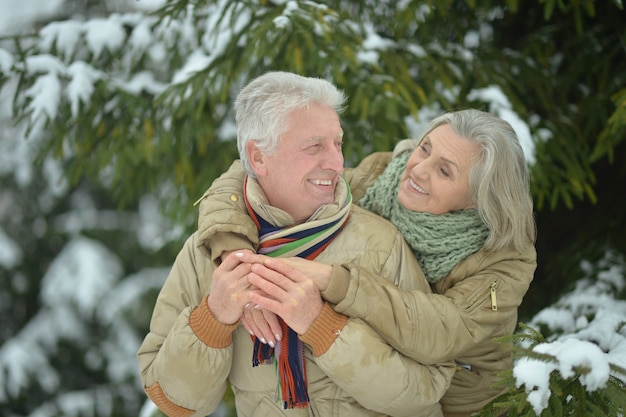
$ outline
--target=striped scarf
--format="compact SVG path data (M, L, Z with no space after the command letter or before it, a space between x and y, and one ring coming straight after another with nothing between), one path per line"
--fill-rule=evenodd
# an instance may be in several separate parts
M349 187L345 179L337 184L335 203L322 206L303 224L284 226L274 225L285 221L285 216L278 220L271 215L274 210L264 201L250 201L248 194L262 196L258 183L253 179L246 178L244 184L244 198L249 213L259 229L260 243L258 253L273 257L300 257L312 260L322 252L342 229L349 217L352 199ZM252 337L254 344L252 367L262 364L275 364L278 377L278 385L277 394L280 390L284 408L307 408L309 403L308 386L304 356L304 346L297 333L293 330L279 317L279 322L283 332L283 337L274 349L260 342L257 337ZM264 212L273 222L263 217L258 213Z

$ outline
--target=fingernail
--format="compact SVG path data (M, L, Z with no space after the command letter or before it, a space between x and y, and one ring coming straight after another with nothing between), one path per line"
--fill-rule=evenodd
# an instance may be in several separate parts
M270 347L274 348L275 346L273 342L271 340L268 344L270 345Z
M244 309L247 309L250 305L250 303L247 303L244 307Z
M281 340L281 338L279 334L275 334L276 340L279 341Z
M267 342L264 338L260 338L260 339L263 344L267 344Z
M249 330L249 334L252 336L254 336L254 332L251 330Z
M261 306L257 304L257 305L254 306L255 309L260 309L261 307Z
M238 252L234 254L236 255L235 256L239 258L243 257L243 253L239 252Z

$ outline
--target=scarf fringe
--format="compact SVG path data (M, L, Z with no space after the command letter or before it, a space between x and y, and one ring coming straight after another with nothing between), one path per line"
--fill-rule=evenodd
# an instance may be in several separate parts
M278 383L277 392L281 392L281 397L284 409L299 408L307 408L309 404L308 383L304 359L304 346L302 342L295 331L288 327L284 321L280 320L281 327L285 336L280 342L279 347L275 349L266 344L261 343L259 339L253 336L252 338L254 343L252 367L255 367L261 364L268 365L274 363L274 359L277 358L276 369L278 376ZM288 355L280 355L280 350L285 350Z

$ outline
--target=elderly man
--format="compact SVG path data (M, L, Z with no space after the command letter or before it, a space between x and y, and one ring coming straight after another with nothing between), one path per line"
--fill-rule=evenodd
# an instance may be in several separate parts
M218 406L229 383L234 391L238 416L441 416L438 402L448 387L455 370L451 363L426 366L409 359L393 349L363 321L339 314L323 301L315 284L306 276L295 273L294 282L284 288L281 324L283 337L275 345L250 335L239 320L246 308L255 308L249 296L262 290L250 284L249 278L258 266L241 261L241 251L226 255L210 253L201 228L186 241L157 299L148 334L138 352L142 380L148 396L168 416L206 416ZM406 289L430 290L425 280L415 281L416 276L423 277L418 265L397 229L387 221L351 204L351 191L343 179L342 130L338 115L345 101L343 94L327 81L281 72L270 72L253 80L238 95L235 104L239 152L247 177L240 198L259 228L260 253L284 257L298 256L328 264L358 264Z

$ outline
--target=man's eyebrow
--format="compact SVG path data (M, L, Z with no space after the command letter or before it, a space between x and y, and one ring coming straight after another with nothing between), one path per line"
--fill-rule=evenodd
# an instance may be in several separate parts
M322 141L325 139L323 136L311 136L306 138L305 137L304 143L305 141L305 144L321 142Z
M328 138L325 136L310 136L305 139L305 143L315 143L320 142ZM336 135L335 135L334 139L343 139L343 130L340 134Z

